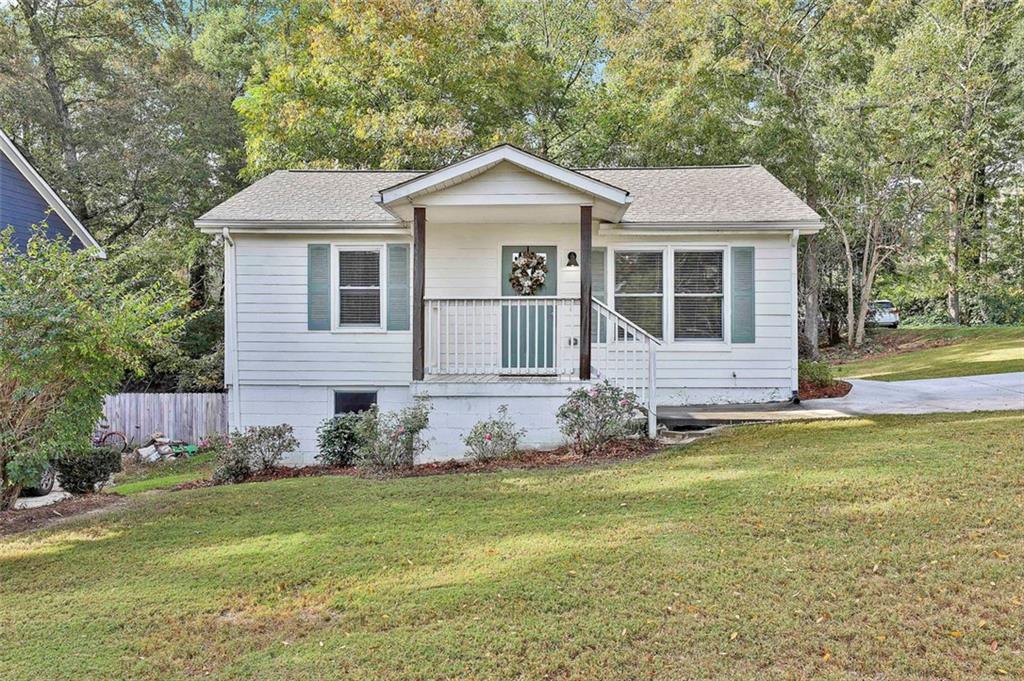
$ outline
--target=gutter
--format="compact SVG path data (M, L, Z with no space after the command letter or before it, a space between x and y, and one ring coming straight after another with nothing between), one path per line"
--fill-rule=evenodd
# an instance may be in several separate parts
M799 281L798 266L798 246L800 234L800 229L794 228L791 233L789 241L791 248L792 278L791 306L793 319L792 326L792 385L791 404L800 404L799 391L799 355L798 290Z
M224 226L221 233L224 240L225 256L225 303L226 323L229 327L231 332L230 344L226 343L226 358L230 354L231 369L230 374L231 379L228 383L231 416L228 428L240 428L240 391L238 349L237 281L237 267L236 246L231 236L229 228Z

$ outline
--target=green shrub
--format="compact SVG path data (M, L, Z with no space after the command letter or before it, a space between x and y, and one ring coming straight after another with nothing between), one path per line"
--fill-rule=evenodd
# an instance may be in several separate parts
M512 456L517 452L519 440L525 435L526 429L517 428L514 422L508 418L508 405L500 405L497 416L477 422L463 440L471 458L481 461L485 461Z
M826 387L834 383L835 379L832 369L827 363L804 360L800 360L798 367L799 382L806 383L818 387Z
M227 484L241 482L251 476L254 471L247 453L233 446L231 438L225 438L222 446L215 448L214 468L212 476L214 482L218 484Z
M570 441L577 452L586 455L596 452L613 440L636 434L642 414L635 394L613 385L607 380L587 388L580 388L571 392L556 414L556 419L562 432Z
M94 493L99 485L106 482L111 475L122 470L121 454L108 448L89 448L74 450L61 454L54 462L58 478L63 489L74 494Z
M418 400L416 404L396 412L382 412L375 406L360 414L357 433L360 443L355 460L356 466L376 470L388 470L412 467L416 456L426 450L427 446L420 435L429 425L429 405L423 400Z
M286 423L273 426L251 426L246 428L244 432L235 431L222 447L218 445L213 476L214 481L220 483L236 483L244 480L256 472L275 469L285 455L298 449L299 444L293 433L293 428Z
M347 466L353 464L361 442L357 432L362 416L362 412L342 414L325 420L317 429L317 440L319 452L316 458L326 466Z

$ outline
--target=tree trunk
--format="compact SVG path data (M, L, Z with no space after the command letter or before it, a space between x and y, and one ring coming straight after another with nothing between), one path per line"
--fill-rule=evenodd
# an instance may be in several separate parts
M819 330L818 321L820 310L820 284L819 261L820 247L816 233L806 237L806 246L804 254L802 278L802 293L804 309L804 322L802 332L805 343L809 349L810 359L815 360L819 359ZM817 210L816 185L812 182L808 182L806 194L806 202L812 209Z
M855 348L855 324L854 301L854 279L855 273L854 269L852 249L848 238L845 229L840 229L843 241L846 264L846 311L847 333L847 345L851 348Z
M43 70L45 84L59 129L59 138L64 167L69 179L66 195L70 209L81 219L85 220L88 216L86 212L86 204L82 187L80 165L70 111L66 101L64 84L60 80L57 72L56 61L52 52L50 39L40 21L38 15L39 3L23 0L19 4L27 26L30 40L35 50L38 61Z
M817 235L809 235L807 239L803 263L803 284L804 314L803 336L810 352L810 358L816 361L819 357L819 320L820 304L819 245Z
M949 221L947 233L947 267L948 271L947 300L947 313L950 323L959 325L961 321L959 286L960 244L961 236L958 193L952 188L949 198L949 212L948 217Z
M22 486L19 484L8 487L4 487L0 493L0 511L10 510L19 497L21 492Z

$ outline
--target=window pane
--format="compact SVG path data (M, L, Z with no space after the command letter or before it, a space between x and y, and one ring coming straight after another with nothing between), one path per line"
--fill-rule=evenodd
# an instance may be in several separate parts
M366 411L373 405L376 404L376 392L334 392L334 414L339 414Z
M339 294L339 325L380 325L380 291L376 289L367 290L351 289L340 289Z
M674 253L675 267L675 292L694 294L722 293L723 267L723 253L719 251L698 252L690 251L678 251Z
M661 251L645 252L616 252L615 257L615 293L662 293L662 255Z
M378 251L340 251L338 255L339 259L339 286L380 286L380 259Z
M640 297L623 297L617 296L615 300L615 310L656 338L662 338L662 296Z
M675 339L722 339L722 297L676 297L674 306L675 318Z

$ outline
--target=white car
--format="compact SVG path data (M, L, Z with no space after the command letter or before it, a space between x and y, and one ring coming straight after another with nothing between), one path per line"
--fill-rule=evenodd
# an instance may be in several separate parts
M883 326L893 328L897 328L899 324L899 311L891 301L887 300L877 300L871 302L869 308L871 323L878 326Z

